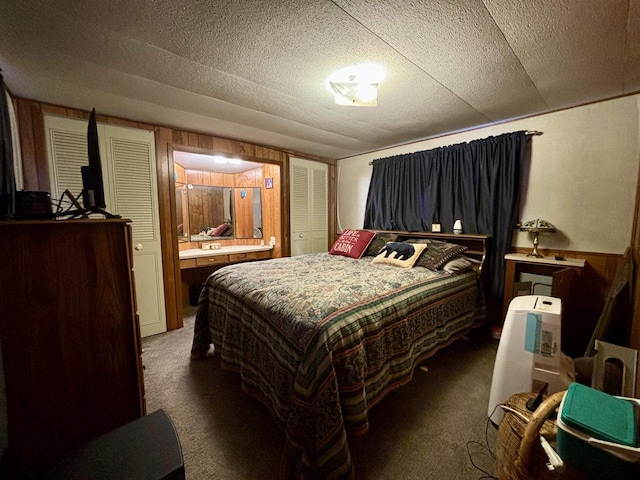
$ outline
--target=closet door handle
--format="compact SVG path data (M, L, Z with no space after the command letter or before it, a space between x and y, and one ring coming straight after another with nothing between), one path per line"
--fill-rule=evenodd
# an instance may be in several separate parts
M139 243L135 245L134 249L137 251L139 251L143 250L143 245Z

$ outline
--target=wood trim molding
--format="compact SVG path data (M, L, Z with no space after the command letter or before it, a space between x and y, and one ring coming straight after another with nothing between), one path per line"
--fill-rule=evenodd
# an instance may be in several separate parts
M44 126L44 118L41 109L41 104L37 102L20 99L16 99L18 124L23 168L23 182L25 190L40 191L50 191L49 177Z
M174 225L176 217L176 209L174 175L174 168L172 157L167 149L167 141L171 136L171 132L163 127L155 131L155 138L157 173L159 214L161 229L161 240L164 286L165 294L165 309L167 313L167 331L183 327L182 297L180 277L179 254L173 250L178 243L177 232L177 225Z
M640 172L639 170L637 183L635 207L633 221L631 248L634 265L633 304L632 311L632 321L630 347L640 351L640 256ZM635 397L640 398L640 368L637 369Z

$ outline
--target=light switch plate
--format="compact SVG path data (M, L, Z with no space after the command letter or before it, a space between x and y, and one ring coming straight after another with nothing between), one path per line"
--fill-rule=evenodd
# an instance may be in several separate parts
M437 223L433 223L431 227L431 231L435 233L437 233L441 232L441 224Z

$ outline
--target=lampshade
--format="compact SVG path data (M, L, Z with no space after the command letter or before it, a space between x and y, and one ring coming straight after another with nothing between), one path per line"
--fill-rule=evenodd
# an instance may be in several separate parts
M533 249L531 253L526 256L533 257L544 257L538 252L537 248L539 243L538 240L538 235L541 233L546 234L550 234L556 231L556 229L552 224L545 220L537 219L529 221L522 224L519 229L522 233L523 232L533 233L534 237L533 242Z

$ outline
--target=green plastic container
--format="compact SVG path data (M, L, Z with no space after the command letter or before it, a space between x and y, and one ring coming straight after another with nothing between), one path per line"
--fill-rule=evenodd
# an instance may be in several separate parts
M558 452L565 463L583 471L594 479L640 479L636 454L640 454L638 447L638 437L635 405L633 401L616 397L578 383L571 383L560 405L557 423L559 428L557 438ZM615 443L612 447L604 444L590 443L593 439Z

